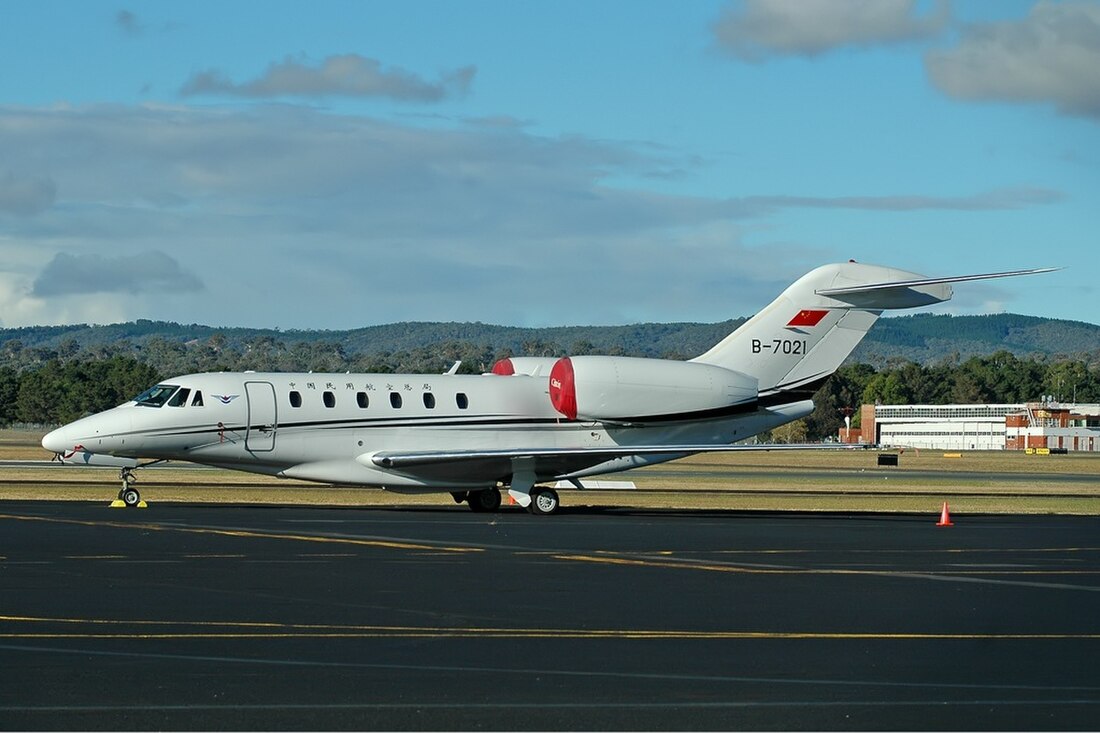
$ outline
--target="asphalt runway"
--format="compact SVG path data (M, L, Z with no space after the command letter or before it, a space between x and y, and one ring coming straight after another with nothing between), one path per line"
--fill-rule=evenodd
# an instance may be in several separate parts
M955 527L936 528L936 517L562 509L556 517L535 517L514 509L482 516L460 507L382 509L156 504L145 510L119 510L87 503L0 502L0 728L24 729L1097 729L1100 723L1100 517L956 517Z

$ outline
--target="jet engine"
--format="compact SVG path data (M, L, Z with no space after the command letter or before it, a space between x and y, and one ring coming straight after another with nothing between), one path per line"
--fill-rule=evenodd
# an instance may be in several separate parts
M559 359L550 370L549 385L550 400L555 409L567 418L615 421L700 417L702 412L718 414L740 408L751 408L757 400L757 381L754 377L718 366L694 362L610 356L576 356Z
M544 376L548 375L552 367L560 359L557 357L511 357L498 360L493 366L491 371L493 375L507 376L515 375L538 376Z

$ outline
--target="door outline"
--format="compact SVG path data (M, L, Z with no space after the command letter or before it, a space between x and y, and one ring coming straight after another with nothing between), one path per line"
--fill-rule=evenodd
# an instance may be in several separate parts
M251 452L269 452L274 450L277 430L277 404L274 386L270 382L250 381L245 383L246 396L248 411L248 423L245 440L245 449Z

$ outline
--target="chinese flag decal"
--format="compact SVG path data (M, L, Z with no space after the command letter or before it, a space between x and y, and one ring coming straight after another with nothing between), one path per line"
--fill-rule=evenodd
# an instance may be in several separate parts
M789 327L810 327L815 326L828 314L828 310L802 310L786 325Z

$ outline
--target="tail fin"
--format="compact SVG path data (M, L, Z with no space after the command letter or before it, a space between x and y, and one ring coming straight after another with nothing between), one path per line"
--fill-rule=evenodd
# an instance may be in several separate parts
M949 300L954 295L949 283L1048 272L1055 268L1049 268L942 278L931 278L891 268L849 262L822 266L805 275L789 287L773 302L712 348L692 361L718 365L757 377L762 399L779 392L811 392L841 365L862 339L884 310L918 307Z

